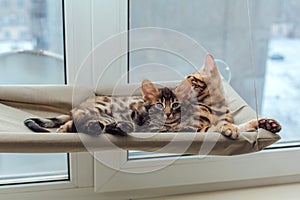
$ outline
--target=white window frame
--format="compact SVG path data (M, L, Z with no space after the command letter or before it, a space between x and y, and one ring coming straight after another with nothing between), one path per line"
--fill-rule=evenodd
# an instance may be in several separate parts
M197 156L185 157L178 159L170 165L164 167L172 158L159 158L135 160L127 160L127 152L120 150L94 153L94 156L104 155L114 168L108 167L95 159L88 153L70 153L70 181L54 182L25 185L0 187L0 199L7 197L11 199L31 199L38 195L44 195L45 199L52 199L52 193L54 192L61 197L69 197L75 200L81 198L83 194L86 199L98 199L102 197L107 197L119 199L125 199L141 197L148 197L173 194L208 191L235 188L285 183L300 182L300 162L296 162L300 159L300 147L269 150L247 155L228 157L201 157ZM127 29L127 0L65 0L65 15L67 59L67 75L68 83L72 84L76 78L76 73L85 57L97 44L110 36ZM123 59L120 63L120 67L113 75L122 74L127 68L127 61ZM121 171L133 171L150 170L162 167L162 169L149 173L134 174ZM90 64L91 68L86 73L93 74L93 67L97 64L92 60ZM128 41L124 41L122 45L126 45ZM106 22L107 18L111 21Z
M93 187L93 158L90 153L69 153L69 170L70 180L62 181L53 181L38 183L30 183L13 185L1 186L0 189L0 199L13 194L17 197L14 198L19 200L22 195L26 200L26 194L30 194L59 190L66 189L89 188ZM91 7L90 1L70 0L65 0L64 3L65 36L66 52L67 74L67 83L71 85L75 77L74 75L77 69L78 65L74 64L80 62L81 55L84 55L91 50L91 43L86 41L77 41L78 38L90 38L88 37L82 37L86 34L82 28L85 26L89 26L91 16L87 15L80 16L75 13L81 11L88 13L90 13ZM76 23L76 21L81 21L80 23Z
M86 57L93 49L93 47L106 39L112 34L120 33L119 18L119 4L122 4L123 0L103 0L99 1L95 0L64 0L65 39L66 60L67 74L67 83L72 85L76 79L76 73L80 68ZM74 199L82 199L81 195L88 199L98 199L104 196L94 192L94 160L92 154L88 152L84 153L69 153L69 167L70 181L61 181L23 184L2 186L0 188L0 199L21 199L31 199L35 196L39 200L41 195L45 200L49 199L53 200L52 194L54 193L60 197L64 197ZM89 63L85 63L91 67L85 73L93 74L93 67L95 63L92 61ZM120 64L120 68L115 70L120 74L127 70ZM101 19L104 21L99 22L102 26L96 26L94 19ZM113 21L113 24L107 22L107 16Z

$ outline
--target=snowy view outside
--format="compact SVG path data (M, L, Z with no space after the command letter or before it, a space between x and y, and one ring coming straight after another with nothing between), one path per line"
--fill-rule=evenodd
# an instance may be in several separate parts
M298 131L300 127L300 111L299 107L300 93L300 81L299 77L300 73L300 62L299 58L300 48L300 38L278 38L276 39L272 39L269 44L268 61L267 60L266 70L264 90L263 103L261 112L263 116L271 116L281 122L283 126L282 137L286 140L299 140L300 138Z

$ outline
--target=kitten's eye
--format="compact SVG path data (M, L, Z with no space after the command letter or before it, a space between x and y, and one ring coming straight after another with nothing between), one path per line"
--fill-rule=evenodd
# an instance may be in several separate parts
M192 85L192 87L196 89L199 88L200 88L200 86L195 84L194 82Z
M179 103L173 103L172 106L173 109L177 108L178 106L179 108Z
M199 88L200 86L195 83L197 82L193 81L192 82L192 87L195 88Z
M165 108L164 107L162 103L157 103L155 104L156 108L161 109Z

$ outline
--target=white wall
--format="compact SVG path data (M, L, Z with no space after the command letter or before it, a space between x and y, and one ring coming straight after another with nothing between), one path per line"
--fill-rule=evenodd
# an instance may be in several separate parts
M183 200L181 199L188 200L199 200L203 199L208 200L228 199L233 200L270 200L300 200L300 184L288 184L286 185L271 186L256 188L241 189L235 190L223 191L213 192L194 194L190 194L173 196L150 199L153 200Z

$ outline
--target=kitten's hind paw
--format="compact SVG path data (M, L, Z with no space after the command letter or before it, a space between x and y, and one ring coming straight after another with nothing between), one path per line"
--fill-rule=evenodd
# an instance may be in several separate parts
M281 125L275 120L274 119L262 118L263 119L259 119L258 124L259 128L262 128L273 133L276 133L280 131L281 129Z
M24 124L31 130L35 132L51 132L43 127L47 127L47 125L45 121L44 123L44 119L36 118L29 118L24 121Z

